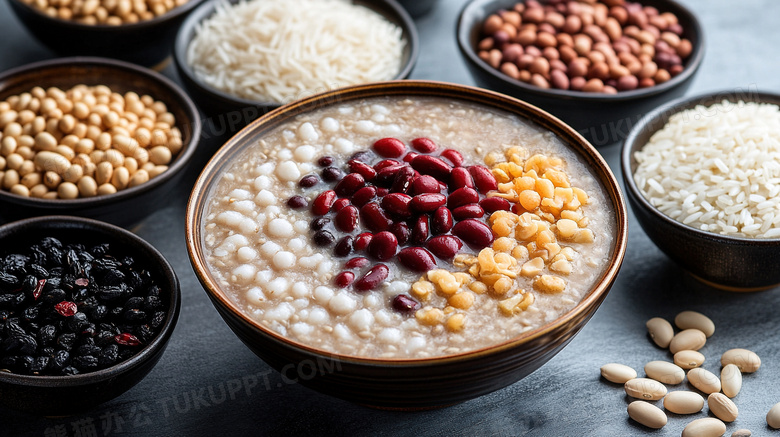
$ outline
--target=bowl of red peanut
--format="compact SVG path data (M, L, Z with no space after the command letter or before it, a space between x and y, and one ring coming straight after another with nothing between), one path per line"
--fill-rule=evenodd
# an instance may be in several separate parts
M672 0L650 0L638 2L620 0L588 1L557 1L475 0L468 3L461 12L457 29L459 47L475 80L482 86L528 101L557 116L585 136L596 146L612 144L625 138L631 126L647 112L663 102L682 95L691 84L703 57L703 31L694 14Z

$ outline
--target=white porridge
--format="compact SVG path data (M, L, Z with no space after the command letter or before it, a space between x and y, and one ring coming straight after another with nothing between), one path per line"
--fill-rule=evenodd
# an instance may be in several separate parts
M203 232L205 253L210 273L249 316L289 339L333 353L380 358L425 358L462 352L496 344L550 322L575 306L603 274L613 246L615 217L603 188L578 157L551 134L512 115L483 107L433 98L386 98L332 105L298 117L273 130L236 160L209 194Z

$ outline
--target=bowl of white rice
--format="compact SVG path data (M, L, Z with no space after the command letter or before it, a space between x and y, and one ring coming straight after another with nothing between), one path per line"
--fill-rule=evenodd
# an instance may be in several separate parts
M733 89L705 94L674 101L655 110L636 124L624 143L621 163L628 200L639 223L647 235L663 252L698 279L714 287L735 291L754 291L780 285L780 269L776 268L780 259L780 106L780 95L752 90Z
M409 14L394 0L210 0L195 10L180 28L175 47L174 56L179 73L185 86L204 112L210 116L220 116L229 121L228 131L234 132L259 116L284 104L318 93L350 85L408 78L417 59L419 45L417 31Z

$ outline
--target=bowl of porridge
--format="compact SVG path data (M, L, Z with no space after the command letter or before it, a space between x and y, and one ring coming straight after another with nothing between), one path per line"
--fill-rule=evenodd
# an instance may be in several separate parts
M604 299L617 274L625 253L627 228L624 202L615 178L599 154L582 137L551 115L514 98L475 88L438 82L392 81L344 88L292 103L262 117L233 137L209 162L192 190L186 221L188 254L200 281L222 317L246 345L276 369L316 390L358 403L384 408L411 409L445 406L500 389L528 375L558 353L586 323Z

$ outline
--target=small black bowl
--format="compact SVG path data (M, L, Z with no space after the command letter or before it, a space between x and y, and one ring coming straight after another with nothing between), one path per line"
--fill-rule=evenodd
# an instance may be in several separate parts
M717 288L733 291L755 291L769 288L780 284L780 238L746 238L722 235L701 230L682 223L662 213L644 197L635 183L633 175L638 165L633 154L645 146L653 134L664 126L672 115L699 105L708 106L725 101L735 103L740 101L766 103L780 105L780 95L749 90L732 89L724 91L709 93L677 100L660 107L645 116L631 131L623 146L621 160L621 165L625 189L629 203L640 225L647 235L664 253L699 280Z
M187 61L187 51L190 43L194 37L199 24L213 15L220 0L210 0L199 7L188 17L182 25L177 36L174 51L174 58L177 69L185 87L201 109L208 115L214 117L223 117L229 133L235 133L255 119L280 106L278 102L261 102L235 96L201 83ZM418 33L411 17L395 0L353 0L354 4L364 6L378 13L401 28L407 43L404 49L401 70L392 79L406 79L411 73L418 57L419 45ZM228 0L234 5L241 0ZM313 94L318 90L311 90Z
M172 267L158 250L136 235L124 229L95 220L63 216L48 216L17 221L0 227L0 246L9 250L30 246L45 236L55 237L66 243L77 242L86 244L109 243L115 248L140 260L151 273L161 291L167 314L158 334L135 355L125 361L108 368L90 373L65 376L41 376L16 374L0 371L0 406L42 416L58 416L82 413L120 395L141 381L152 369L162 356L179 317L181 296L179 281Z
M130 226L170 201L170 192L182 177L186 168L194 154L200 139L201 125L200 116L194 104L175 83L154 71L122 61L100 58L77 57L51 60L26 65L0 74L0 100L28 91L37 86L46 88L54 86L66 89L78 84L95 85L105 85L118 92L136 91L139 95L148 94L165 103L177 121L184 145L165 172L143 184L108 195L86 198L66 199L43 199L20 196L0 189L0 221L7 221L39 215L64 214L93 218L124 226Z
M693 46L693 51L686 61L684 71L667 82L648 88L620 92L616 94L587 93L578 91L540 88L505 75L478 57L475 49L479 41L483 22L490 15L502 9L510 9L519 0L471 0L461 11L456 30L456 36L460 50L472 75L479 85L526 101L548 111L568 124L585 137L595 146L605 146L623 140L634 123L645 114L663 102L682 96L689 87L701 63L704 53L704 37L703 30L696 16L686 8L672 0L640 0L640 4L656 7L659 11L675 13L684 29L684 37L690 40Z
M170 55L179 26L188 13L204 0L190 0L182 6L177 7L158 17L148 20L116 26L83 24L79 22L52 17L32 6L24 3L20 0L8 0L11 8L30 33L42 43L61 56L99 56L119 59L147 66L158 65Z

